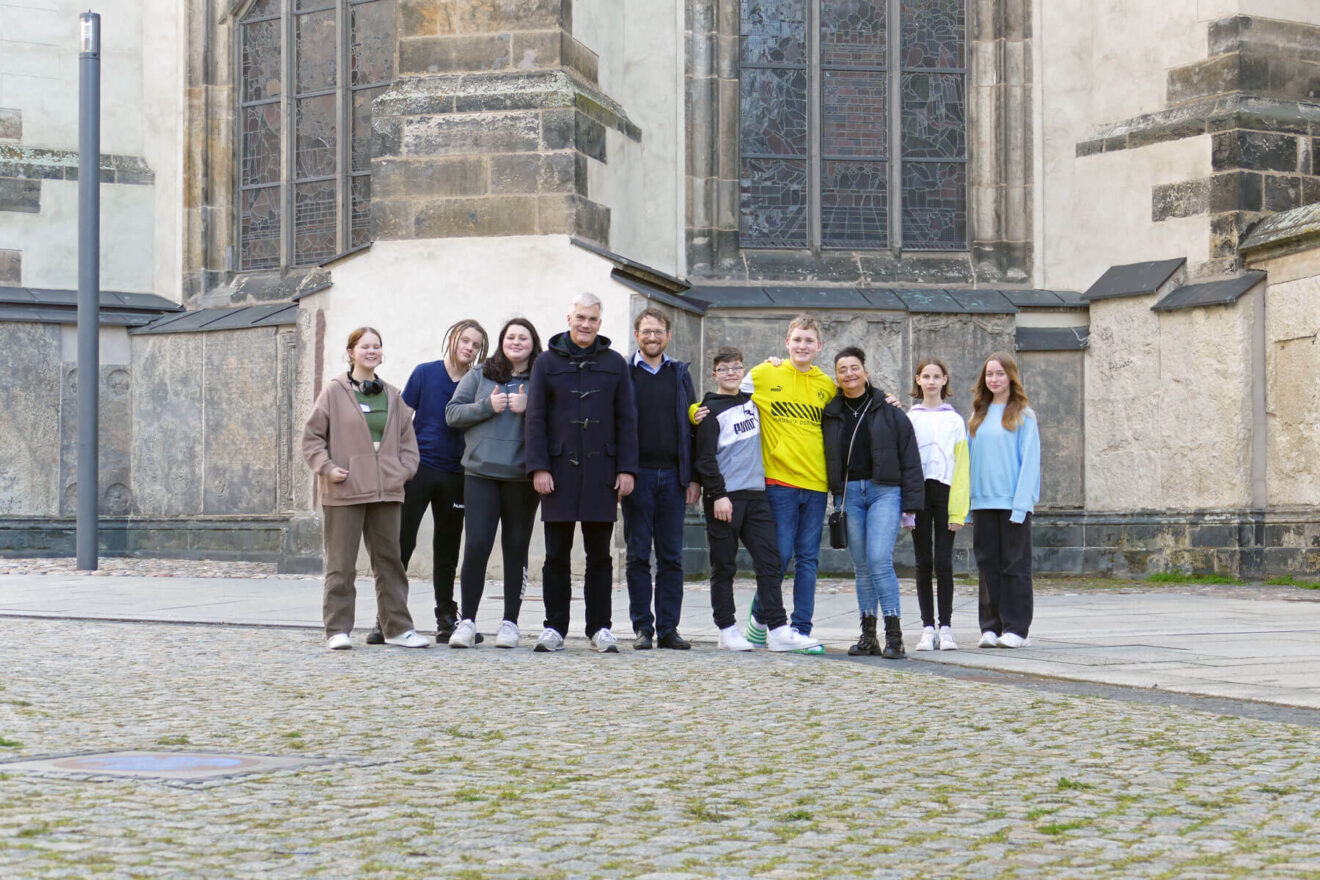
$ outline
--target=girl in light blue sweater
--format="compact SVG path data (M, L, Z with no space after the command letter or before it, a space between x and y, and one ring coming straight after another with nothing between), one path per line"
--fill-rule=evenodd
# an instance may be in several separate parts
M974 520L974 551L981 580L979 610L981 636L979 648L1017 648L1026 646L1033 613L1031 519L1040 489L1040 443L1036 417L1029 405L1015 359L1006 352L994 352L986 359L973 390L973 410L968 426L970 437L970 505Z

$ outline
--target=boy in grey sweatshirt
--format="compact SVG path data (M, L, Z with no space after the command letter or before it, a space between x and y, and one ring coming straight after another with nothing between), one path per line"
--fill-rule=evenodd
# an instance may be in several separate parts
M773 651L820 651L820 642L790 628L782 599L782 570L773 518L765 492L765 475L762 458L759 414L748 393L738 391L744 373L742 352L734 348L721 348L713 357L713 374L720 391L707 394L701 403L710 414L697 426L694 468L702 484L711 566L711 598L715 623L720 632L718 648L739 651L754 650L736 625L733 589L739 538L752 556L756 578L759 609L769 630L765 644Z

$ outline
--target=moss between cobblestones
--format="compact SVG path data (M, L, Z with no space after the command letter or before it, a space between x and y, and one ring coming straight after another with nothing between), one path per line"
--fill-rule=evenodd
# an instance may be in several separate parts
M334 757L357 763L244 778L204 789L125 780L88 783L7 774L0 809L0 876L171 873L274 877L326 875L517 877L797 877L886 876L1124 877L1198 874L1262 878L1307 876L1320 832L1320 737L1315 730L1189 711L1038 692L814 658L722 655L700 646L688 656L590 654L577 639L564 654L367 650L332 654L304 632L86 623L72 646L59 622L13 620L7 634L25 648L22 664L5 671L10 697L55 711L41 719L0 701L0 729L23 742L8 757L147 746L180 735L195 749Z

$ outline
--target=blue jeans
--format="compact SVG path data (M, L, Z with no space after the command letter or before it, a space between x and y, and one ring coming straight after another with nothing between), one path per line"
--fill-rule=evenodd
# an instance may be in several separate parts
M766 485L766 494L775 523L782 572L786 572L790 561L794 562L793 609L790 621L793 628L806 636L811 633L820 545L828 496L825 492L775 485ZM751 613L761 620L757 603L754 599Z
M626 547L626 578L630 601L629 612L634 632L666 636L678 627L683 597L682 546L685 515L685 487L679 483L677 469L640 468L633 492L622 499L622 506ZM655 611L652 615L652 582L650 562L653 545L656 559L654 587Z
M879 485L868 480L849 481L844 506L847 517L848 548L855 570L857 600L861 614L876 616L878 606L882 617L900 616L900 598L898 581L893 564L893 553L901 519L901 487Z

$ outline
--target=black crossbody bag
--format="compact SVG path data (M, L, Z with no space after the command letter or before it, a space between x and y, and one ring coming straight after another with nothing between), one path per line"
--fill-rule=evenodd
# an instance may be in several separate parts
M828 517L828 524L830 544L832 549L847 549L847 515L844 506L846 502L848 467L851 458L851 454L861 422L869 408L869 400L859 415L851 437L846 458L843 464L843 474L844 490L842 500L836 504Z

